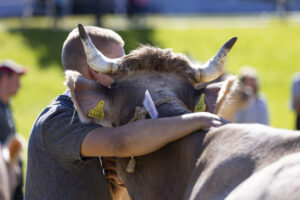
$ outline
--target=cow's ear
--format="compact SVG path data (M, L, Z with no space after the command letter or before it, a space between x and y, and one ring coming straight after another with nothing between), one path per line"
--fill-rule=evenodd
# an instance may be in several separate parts
M214 113L230 121L235 122L235 116L236 112L246 107L249 103L252 97L251 93L249 93L235 76L232 76L225 81L222 90L220 90L218 97L216 109L215 109Z
M66 72L66 84L69 89L72 100L82 122L89 123L94 122L92 123L97 123L106 126L110 126L111 123L107 121L107 112L106 112L108 105L107 106L106 95L108 89L96 82L85 78L77 72L68 70Z
M241 108L245 104L241 104L241 98L239 94L240 94L241 86L240 86L238 78L234 76L232 76L223 81L209 84L205 89L203 95L206 108L205 111L213 113L218 115L228 120L233 121L233 118L236 111ZM199 101L200 103L201 98L200 96Z
M216 107L217 107L218 97L222 88L222 84L218 83L208 85L205 89L204 92L205 97L204 97L206 108L206 110L205 111L213 113L215 113Z

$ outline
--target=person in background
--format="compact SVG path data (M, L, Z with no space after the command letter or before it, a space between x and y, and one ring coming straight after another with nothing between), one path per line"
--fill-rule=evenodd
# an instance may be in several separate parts
M259 81L257 73L257 71L253 68L249 66L245 66L240 69L240 73L239 73L241 83L246 93L250 94L250 100L248 106L238 111L235 116L235 121L238 123L258 123L266 125L269 125L269 118L266 99L260 94L259 89Z
M292 109L295 111L296 115L296 130L300 130L300 72L298 72L294 74L292 86Z
M11 60L5 60L0 63L0 144L4 144L11 135L16 134L16 130L12 112L10 105L10 101L13 96L17 93L20 87L20 76L26 73L26 69L22 66ZM23 199L23 194L22 190L23 184L22 174L22 170L20 170L21 176L17 187L15 191L12 195L14 200ZM22 169L22 161L20 161L20 169Z

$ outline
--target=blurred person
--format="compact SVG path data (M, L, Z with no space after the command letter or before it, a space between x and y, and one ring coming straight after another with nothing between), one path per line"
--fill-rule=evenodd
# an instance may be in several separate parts
M269 116L268 112L266 99L260 94L259 89L259 81L256 69L253 68L249 66L245 66L240 69L239 75L242 86L246 93L250 96L250 100L248 105L240 110L235 114L235 121L238 123L258 123L266 125L269 125Z
M300 130L300 72L296 72L293 77L292 88L292 109L295 111L296 115L296 130Z
M127 15L130 19L131 18L135 15L138 14L143 14L145 12L149 2L148 1L150 0L127 0Z
M17 93L20 87L20 79L19 81L21 75L25 74L26 70L25 68L15 62L11 60L5 60L0 63L0 141L2 145L7 142L8 138L12 137L12 135L16 134L16 130L11 108L10 103L11 98ZM22 193L23 182L22 178L19 181L18 185L16 189L12 195L14 199L23 199L23 191ZM22 169L22 162L20 159L20 168ZM21 171L21 177L22 177L22 170Z
M145 13L146 13L148 8L149 0L127 0L127 4L126 8L127 8L126 12L128 19L132 20L131 21L131 25L134 27L145 28L147 23L146 24Z
M69 90L55 99L53 103L46 107L38 117L32 129L29 140L27 172L25 190L25 200L46 199L111 199L102 173L103 168L107 179L111 179L114 183L113 194L113 199L120 199L124 191L123 182L116 176L114 157L127 157L149 153L157 150L168 143L178 139L200 129L206 129L212 126L219 126L227 122L217 116L209 113L199 112L180 116L157 119L146 119L116 127L104 127L94 124L81 123L70 96ZM113 82L113 78L96 72L88 65L77 27L67 36L62 49L62 63L65 70L75 70L82 74L85 78L96 81L104 86L109 87ZM91 26L85 28L96 47L106 56L110 58L118 58L124 56L123 41L119 35L111 30ZM100 154L103 161L103 165L108 164L109 166L102 166L99 161Z
M10 103L11 98L17 93L20 87L20 84L19 77L25 73L25 68L24 68L18 64L11 60L5 60L1 62L0 63L0 128L0 142L3 144L6 140L10 134L15 134L16 131L15 126L14 120L12 114Z

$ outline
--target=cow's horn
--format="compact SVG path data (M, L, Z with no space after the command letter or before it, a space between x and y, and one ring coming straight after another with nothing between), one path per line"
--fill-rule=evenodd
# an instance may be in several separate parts
M91 68L97 71L105 74L109 73L113 73L117 71L119 67L118 60L119 59L111 59L103 55L94 45L91 40L89 36L86 32L84 28L81 24L78 24L78 28L80 36L81 41L83 45L85 53L87 58L87 62Z
M232 38L224 44L216 55L204 64L199 66L199 65L196 66L195 71L195 78L198 83L207 82L214 80L220 76L223 72L223 67L227 53L229 52L234 44L237 40L237 37L234 37Z

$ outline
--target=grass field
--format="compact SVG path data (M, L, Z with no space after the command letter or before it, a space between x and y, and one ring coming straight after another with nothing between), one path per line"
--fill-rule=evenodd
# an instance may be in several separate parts
M300 56L299 52L300 42L300 23L296 21L280 21L272 18L264 19L257 17L246 18L230 17L225 18L219 17L202 18L198 17L157 18L146 19L149 26L143 29L125 29L122 25L122 30L117 29L117 23L123 24L122 18L115 18L107 17L104 26L116 28L125 41L126 45L125 49L127 53L141 43L147 43L159 46L163 48L173 48L175 52L182 52L199 61L205 61L215 54L223 43L233 36L237 36L239 40L230 53L228 59L226 70L231 73L236 74L241 66L250 65L257 68L261 81L261 89L268 100L272 126L280 128L293 129L295 117L289 107L291 77L296 71L300 71ZM91 19L76 17L68 20L63 18L58 29L49 28L48 21L44 19L34 19L25 26L21 28L19 19L8 19L0 21L0 59L11 58L24 65L29 69L28 74L22 78L22 88L12 102L15 117L18 131L28 138L32 126L40 111L58 95L65 90L64 81L64 76L60 60L61 49L63 42L71 28L75 28L77 23L81 22L86 25L92 23Z

